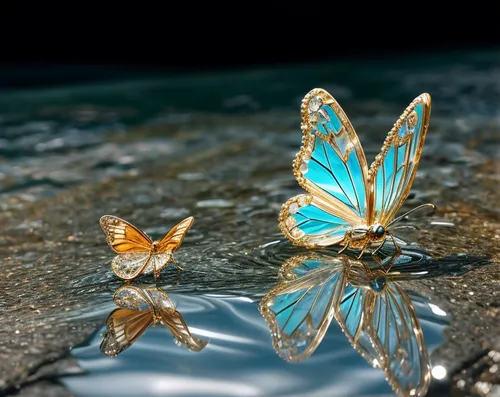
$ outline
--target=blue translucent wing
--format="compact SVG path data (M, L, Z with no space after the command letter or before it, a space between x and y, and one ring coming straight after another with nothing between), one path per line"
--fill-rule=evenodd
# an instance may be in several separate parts
M373 296L368 331L379 353L387 379L395 391L402 395L415 396L422 396L426 394L430 381L430 363L419 322L410 299L404 290L395 282L389 282L381 293L372 292Z
M386 225L392 220L408 195L417 170L429 123L431 103L431 97L427 94L422 94L413 101L404 112L389 133L381 152L371 166L369 172L370 184L373 184L373 211L370 211L370 224L379 223Z
M366 308L370 301L370 290L362 287L353 285L350 279L350 266L358 264L352 259L345 258L349 261L349 269L344 275L342 291L335 305L335 317L341 328L353 347L374 367L380 367L380 359L379 354L374 345L365 328L367 319Z
M366 159L358 138L346 115L332 96L322 89L313 89L304 98L302 108L302 129L304 134L303 145L294 162L294 173L299 183L309 194L295 197L284 204L280 216L280 226L285 235L295 244L312 247L325 246L340 242L345 235L346 229L351 225L366 223L368 204L367 180L368 170Z
M301 269L294 273L293 269L282 270L282 274L287 274L289 280L283 280L262 298L259 308L270 328L273 341L273 346L279 356L288 361L300 361L310 356L321 342L333 318L334 303L338 298L340 284L338 282L339 278L343 272L342 262L335 259L331 261L320 261L308 260L304 257L294 257L288 265L283 265L284 269L297 266Z

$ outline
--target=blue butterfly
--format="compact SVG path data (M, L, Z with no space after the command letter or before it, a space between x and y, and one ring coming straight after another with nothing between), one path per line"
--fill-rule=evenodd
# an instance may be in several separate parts
M321 256L310 254L296 256L288 260L280 270L280 282L262 298L259 308L271 331L273 346L279 356L287 361L298 362L308 358L320 344L333 318L335 318L346 337L359 354L374 367L382 369L392 388L402 395L424 396L430 384L430 362L419 322L409 296L395 280L400 279L410 279L412 275L399 272L390 274L380 271L367 271L366 264L347 256Z
M408 214L423 207L435 207L431 204L424 204L395 219L394 218L408 195L415 177L430 119L431 99L429 94L424 93L413 100L397 121L385 140L381 151L369 168L361 144L347 116L333 97L325 89L312 89L304 98L301 107L302 118L303 144L294 162L293 169L298 183L309 193L295 196L283 204L279 218L279 225L283 233L293 244L310 248L316 248L337 245L343 246L339 253L348 248L360 249L359 258L370 245L379 245L373 253L382 247L387 238L391 238L396 250L400 253L399 245L390 231L391 227Z

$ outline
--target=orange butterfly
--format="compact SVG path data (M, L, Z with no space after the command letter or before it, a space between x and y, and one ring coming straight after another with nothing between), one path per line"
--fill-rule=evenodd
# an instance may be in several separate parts
M122 285L114 294L113 301L119 307L111 312L106 319L106 331L100 346L100 351L111 357L115 357L128 348L152 325L161 324L169 328L177 344L195 352L199 352L209 343L192 335L180 312L177 311L174 303L164 291L157 287L143 286Z
M115 216L105 215L100 218L100 224L106 236L106 240L109 246L118 254L113 260L111 265L113 273L118 277L125 280L131 280L142 274L154 273L154 278L158 278L161 270L171 262L179 269L183 270L174 260L173 254L180 246L187 232L194 221L193 217L186 218L174 227L160 240L153 240L143 232L128 222Z

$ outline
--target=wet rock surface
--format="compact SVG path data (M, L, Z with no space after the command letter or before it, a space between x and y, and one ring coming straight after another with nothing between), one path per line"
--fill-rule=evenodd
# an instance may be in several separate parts
M58 374L79 374L78 367L68 359L68 351L98 327L92 320L69 321L69 315L102 302L103 296L121 285L108 265L113 255L97 222L102 214L113 214L128 220L157 238L189 214L196 220L176 257L185 269L181 274L172 266L162 272L161 283L176 292L224 292L257 297L274 284L280 264L302 250L285 241L276 224L281 203L301 191L292 175L291 163L300 145L300 99L313 87L323 87L333 94L350 117L370 162L378 152L387 132L409 102L421 92L429 92L433 99L431 125L413 189L402 210L427 202L436 203L439 211L432 217L417 221L421 229L410 236L432 252L438 262L446 257L456 271L441 277L402 284L425 296L453 315L446 333L446 342L432 353L431 360L446 367L449 376L433 386L436 392L457 396L492 396L500 393L500 276L499 267L500 243L500 68L500 53L458 53L402 62L312 65L300 68L192 76L4 94L0 98L0 179L1 211L0 334L0 394L69 396L69 392L53 381Z

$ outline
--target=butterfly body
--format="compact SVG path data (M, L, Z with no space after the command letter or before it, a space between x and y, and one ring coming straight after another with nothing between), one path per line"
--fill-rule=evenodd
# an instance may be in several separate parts
M180 246L187 232L194 221L194 217L188 217L175 226L160 240L153 240L142 231L126 221L117 217L109 215L101 216L100 224L106 236L106 240L108 244L117 255L113 260L111 266L113 271L117 277L126 280L130 280L135 278L142 274L148 274L153 273L154 277L158 278L161 270L171 262L181 270L183 269L175 262L173 254Z
M358 137L344 111L329 93L321 89L313 89L304 98L302 105L302 127L303 135L302 146L295 159L293 169L297 182L308 192L294 197L283 204L279 219L279 225L283 233L293 244L310 248L318 248L334 245L361 250L361 254L372 245L381 247L389 237L397 245L389 229L396 221L395 216L408 195L415 176L429 123L431 98L428 94L423 94L413 100L394 125L383 144L381 152L369 167Z

